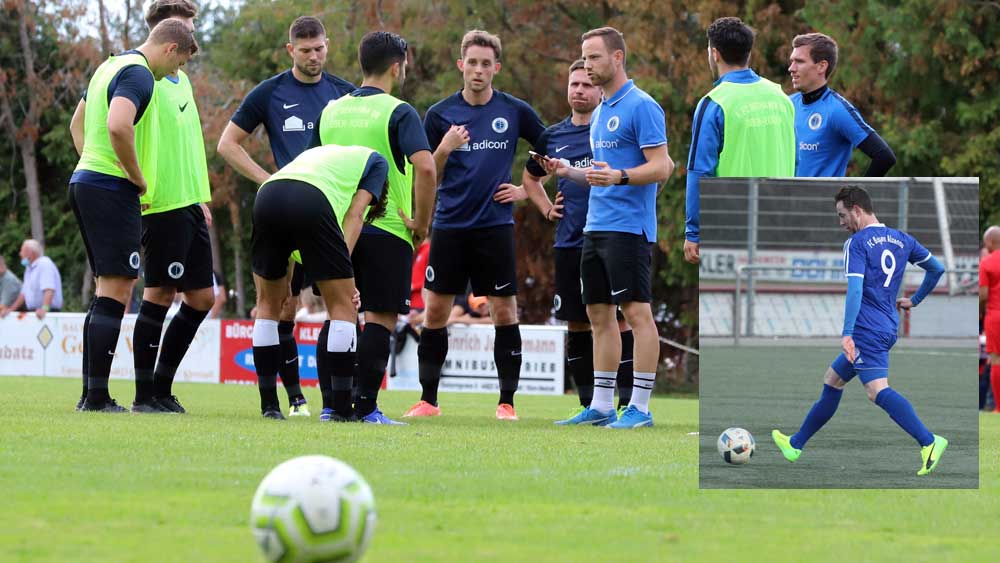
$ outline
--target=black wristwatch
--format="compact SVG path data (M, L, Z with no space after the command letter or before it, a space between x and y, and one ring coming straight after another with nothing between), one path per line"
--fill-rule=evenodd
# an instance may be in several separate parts
M630 179L628 174L626 170L624 169L618 170L621 174L621 179L618 185L628 185Z

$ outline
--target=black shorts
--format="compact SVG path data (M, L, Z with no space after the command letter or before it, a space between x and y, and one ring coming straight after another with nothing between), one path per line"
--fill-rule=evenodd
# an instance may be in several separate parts
M202 208L198 203L184 207L160 213L148 214L142 217L142 241L144 264L143 276L146 287L174 286L180 292L213 287L213 268L210 237Z
M136 279L138 275L140 263L141 227L141 212L138 192L118 189L107 189L87 184L74 183L70 185L69 195L72 209L77 219L91 268L95 276L121 276Z
M652 244L647 241L643 235L618 232L590 232L585 234L580 267L584 304L619 304L627 302L651 302L651 272Z
M413 250L409 243L394 235L371 234L362 232L352 255L352 261L355 274L355 282L361 297L361 311L384 312L407 314L410 309L410 287Z
M279 280L287 274L289 256L297 248L301 254L305 274L315 281L353 278L350 255L336 217L325 195L317 188L308 183L295 180L281 179L265 184L258 192L254 203L253 216L253 231L251 244L253 272L267 280Z
M293 265L293 272L290 281L290 288L292 297L297 297L301 294L301 290L305 287L309 286L311 284L306 282L304 269L302 264L296 261ZM318 290L314 292L318 295L320 294Z
M555 278L556 294L553 301L556 319L564 321L589 323L589 319L582 297L582 285L580 271L582 248L578 247L561 248L557 247L554 251L555 261Z
M501 225L487 228L451 230L433 230L427 268L425 275L425 288L443 295L463 295L471 281L472 292L478 296L514 296L517 292L516 258L514 246L513 225Z

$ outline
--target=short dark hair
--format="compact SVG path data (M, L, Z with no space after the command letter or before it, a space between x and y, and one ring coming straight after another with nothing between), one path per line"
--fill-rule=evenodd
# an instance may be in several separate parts
M868 192L859 185L847 185L839 190L835 197L835 202L841 202L845 208L849 210L856 206L860 207L861 209L870 214L874 213L872 201Z
M754 40L754 32L750 27L743 23L739 17L723 17L714 21L707 29L707 34L710 47L717 49L726 65L743 66L748 63Z
M827 61L828 65L825 75L828 80L833 73L836 66L838 58L838 44L830 37L821 33L807 33L809 34L797 35L793 40L793 48L805 46L809 46L810 57L813 63L817 63L821 61Z
M162 21L173 17L192 18L197 16L198 10L194 3L189 0L154 0L149 6L145 15L145 22L150 30Z
M627 54L626 44L622 33L612 27L603 27L588 31L581 36L581 43L584 41L593 37L602 37L605 47L612 53L617 50L623 51L623 63Z
M577 70L585 69L585 61L582 59L578 59L571 64L569 71L571 73Z
M400 36L394 33L385 31L373 31L364 35L359 45L358 53L360 65L364 76L378 76L384 74L394 63L406 61L408 45L406 41Z
M147 40L150 44L157 45L161 45L169 43L176 43L178 52L186 52L193 56L198 51L199 47L192 33L182 21L168 18L157 24L151 31Z
M461 44L461 56L464 57L469 46L479 46L493 49L497 61L501 61L502 49L499 37L482 30L471 30L464 35Z
M325 28L320 20L311 16L300 16L293 21L289 29L289 42L292 43L297 39L309 39L326 35Z

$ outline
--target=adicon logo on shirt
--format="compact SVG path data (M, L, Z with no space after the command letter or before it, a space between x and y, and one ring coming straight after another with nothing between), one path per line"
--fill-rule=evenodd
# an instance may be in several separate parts
M301 118L293 115L287 118L284 122L282 129L284 131L305 131L304 123Z

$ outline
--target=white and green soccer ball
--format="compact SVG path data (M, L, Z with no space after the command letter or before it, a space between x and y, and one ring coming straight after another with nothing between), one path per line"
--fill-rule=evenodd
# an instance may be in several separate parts
M732 427L725 430L720 436L717 442L717 448L719 453L728 464L740 465L748 463L754 452L755 448L755 442L753 436L745 429L736 427Z
M286 563L301 563L354 562L361 558L368 546L375 528L376 518L373 494L368 484L351 466L329 456L311 455L294 458L277 466L265 477L256 490L251 509L251 527L258 545L268 561Z

